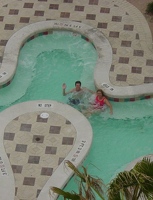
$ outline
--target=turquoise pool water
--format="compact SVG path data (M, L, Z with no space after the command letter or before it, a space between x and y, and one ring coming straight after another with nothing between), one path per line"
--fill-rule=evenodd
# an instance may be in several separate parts
M67 89L74 87L74 83L76 80L80 80L84 86L95 91L93 77L94 68L97 58L97 54L92 44L86 41L78 34L75 35L71 33L59 32L54 31L54 34L38 37L25 44L20 53L17 72L11 85L0 90L0 109L1 111L11 105L28 100L43 99L51 99L66 103L67 97L62 97L62 84L64 81L67 85ZM128 163L137 158L149 154L153 153L153 130L153 99L134 102L129 102L119 103L111 102L115 113L112 115L107 111L98 116L94 115L88 119L92 126L94 135L93 142L90 152L83 164L86 166L91 174L98 176L103 179L106 184L114 177L116 173L124 169ZM66 185L68 190L75 187L74 180L71 180L70 184Z

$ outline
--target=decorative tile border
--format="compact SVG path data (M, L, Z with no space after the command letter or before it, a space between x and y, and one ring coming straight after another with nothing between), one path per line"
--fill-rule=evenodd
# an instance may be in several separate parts
M46 31L38 33L39 34L35 34L29 37L24 43L21 48L28 42L40 36L52 34L52 33L55 31L51 29L51 30ZM83 35L80 35L80 37L88 42L91 42L91 43L94 47L95 48L94 44L88 39L88 38ZM76 36L75 33L73 32L70 31L70 32L75 34L72 35ZM77 34L78 36L78 33Z
M113 98L109 97L107 98L111 101L118 102L131 102L139 100L146 100L152 98L153 98L153 95L148 95L146 96L141 96L134 98L121 98L123 99L117 98Z

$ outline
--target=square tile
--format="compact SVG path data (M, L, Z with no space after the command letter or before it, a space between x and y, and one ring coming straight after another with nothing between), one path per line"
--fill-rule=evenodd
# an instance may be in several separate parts
M120 16L112 16L112 21L117 22L121 22L122 21L122 17Z
M0 46L6 46L6 44L8 40L0 40Z
M35 178L31 177L24 177L23 184L24 185L34 186L35 184Z
M14 139L15 133L8 132L4 132L4 140L9 140L13 141Z
M130 98L130 101L135 101L135 98Z
M7 152L7 157L10 158L10 154L8 153Z
M137 32L136 37L136 39L139 39L139 34Z
M153 66L153 60L147 59L146 61L146 65L149 66Z
M53 172L53 168L51 168L43 167L41 170L41 175L51 176Z
M49 10L50 9L58 10L59 8L59 4L50 4L49 6Z
M29 23L30 19L30 17L20 17L20 21L18 22L23 23Z
M114 31L110 31L109 36L110 37L119 38L119 32Z
M35 164L39 164L40 158L40 156L29 156L28 163Z
M5 24L4 29L5 30L14 30L15 25L13 24Z
M62 144L65 145L72 145L74 140L74 138L72 137L63 137Z
M0 16L0 21L3 21L4 20L4 16Z
M15 187L15 197L17 195L18 187Z
M21 144L17 144L16 147L15 151L20 152L26 152L27 150L27 145Z
M123 30L132 31L133 31L134 27L134 25L124 25L124 26Z
M142 72L142 68L140 67L132 67L131 69L131 73L136 73L141 74Z
M61 127L59 126L50 126L50 128L49 133L56 134L60 134Z
M34 4L35 3L24 3L23 9L24 8L33 8Z
M121 41L121 46L124 47L131 47L131 43L133 42L130 41Z
M70 124L72 123L68 120L67 119L65 124Z
M12 120L18 121L19 117L17 117Z
M134 50L133 55L134 56L143 56L144 55L144 51L142 50Z
M78 11L84 11L84 6L75 6L75 9L73 10Z
M144 83L153 83L153 77L144 77Z
M114 65L111 65L110 71L112 71L113 73L114 69Z
M48 119L49 118L41 118L39 114L37 117L37 120L35 121L40 122L47 123Z
M33 141L31 142L36 143L43 143L44 141L44 136L38 135L34 135L33 137Z
M104 23L98 22L97 28L100 28L107 29L107 27L108 23Z
M70 17L70 13L68 12L61 12L60 17L63 18L69 18Z
M123 63L128 64L129 62L129 57L119 57L119 63Z
M30 132L31 130L32 125L30 124L21 124L20 129L20 131L23 131Z
M113 55L114 54L118 53L117 52L117 48L112 48Z
M95 14L86 14L86 19L93 20L95 20L96 16Z
M89 5L98 5L99 1L100 0L89 0Z
M34 14L34 16L44 16L44 11L42 11L36 10Z
M61 157L60 157L58 161L58 165L60 165L62 163L65 158Z
M114 98L114 102L119 102L119 98Z
M125 82L127 78L127 75L125 75L117 74L116 81L124 81Z
M73 3L73 0L65 0L62 2L67 3Z
M22 170L23 166L19 165L13 165L11 166L12 168L13 173L22 173Z
M9 11L9 15L18 15L19 11L18 9L10 9Z
M108 13L106 14L110 13L110 8L101 7L100 12L101 13Z
M56 154L57 150L57 147L46 146L45 154Z
M8 4L6 4L1 7L8 7Z
M36 197L37 199L41 191L39 188L37 191Z

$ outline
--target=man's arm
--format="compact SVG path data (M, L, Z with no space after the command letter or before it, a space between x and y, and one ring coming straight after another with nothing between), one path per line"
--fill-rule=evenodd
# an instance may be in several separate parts
M62 91L63 95L64 96L65 96L70 93L71 93L75 90L74 89L70 90L71 91L66 92L66 84L64 82L62 86L63 92Z

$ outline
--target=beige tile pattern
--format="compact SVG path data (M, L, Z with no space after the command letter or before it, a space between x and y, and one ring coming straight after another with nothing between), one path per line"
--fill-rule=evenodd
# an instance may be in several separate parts
M20 116L13 120L6 126L4 134L4 144L5 150L9 158L10 163L14 174L15 184L15 200L19 200L24 199L33 200L37 198L41 190L52 174L63 160L67 156L75 142L76 135L76 131L72 123L62 116L53 112L46 112L49 114L49 118L45 119L41 118L39 114L43 113L39 111L37 112L26 113Z

